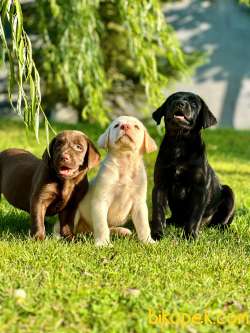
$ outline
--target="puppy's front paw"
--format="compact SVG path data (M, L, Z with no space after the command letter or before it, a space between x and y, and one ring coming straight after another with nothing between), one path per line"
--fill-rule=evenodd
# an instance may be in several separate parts
M60 236L65 240L70 242L74 240L75 239L75 235L71 229L70 225L66 224L61 227L60 228Z
M45 238L45 230L32 230L31 228L31 234L32 238L34 238L36 240L44 240Z
M154 244L157 242L155 240L150 237L149 236L146 240L142 240L143 243L146 244Z
M158 240L162 239L164 234L163 235L163 231L161 230L155 230L157 231L152 231L151 234L152 234L152 238L157 241Z
M185 228L184 231L184 235L186 239L191 240L196 240L198 237L198 231L193 229L187 228Z
M95 246L98 247L108 247L106 246L112 247L112 245L110 241L108 240L104 240L98 239L96 240L95 241Z

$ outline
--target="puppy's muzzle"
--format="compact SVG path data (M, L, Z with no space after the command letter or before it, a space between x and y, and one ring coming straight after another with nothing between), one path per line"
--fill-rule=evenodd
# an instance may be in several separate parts
M71 156L67 153L62 153L60 159L62 162L66 162L67 163L71 161Z
M120 141L123 137L127 137L130 141L134 143L134 141L132 135L130 134L131 126L130 124L125 123L123 124L124 123L120 124L120 134L117 140L116 141L116 142Z
M79 170L80 165L74 161L74 159L69 152L62 152L58 157L57 162L56 160L57 170L58 175L64 178L71 177L75 175Z
M182 124L189 125L190 125L191 121L191 112L189 103L185 101L177 101L174 106L173 119L174 117L175 122Z

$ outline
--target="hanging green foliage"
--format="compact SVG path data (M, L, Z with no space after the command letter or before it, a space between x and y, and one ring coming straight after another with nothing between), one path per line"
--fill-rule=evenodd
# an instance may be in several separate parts
M46 131L49 134L49 123L43 111L41 104L40 77L32 57L32 48L30 40L23 28L23 16L19 0L2 0L0 7L0 38L2 41L4 53L8 61L9 71L9 84L8 89L9 99L14 110L23 117L26 127L33 130L38 141L39 121L40 113L44 114ZM18 87L17 92L18 94L16 103L14 105L12 96L16 85ZM7 41L5 27L8 26L10 30L10 37Z
M168 84L169 79L190 73L195 62L193 58L183 52L172 28L168 25L162 12L160 0L143 0L139 1L129 0L37 0L25 6L23 19L19 1L4 0L1 5L1 37L6 50L10 68L10 93L13 89L14 81L18 83L18 102L16 108L18 112L23 114L26 125L32 127L38 134L38 115L41 110L41 95L38 71L41 77L43 101L46 109L51 109L58 102L69 104L73 105L84 118L104 124L108 119L111 111L104 102L109 94L115 94L118 86L121 94L129 87L132 99L136 91L144 92L149 105L158 105L162 95L162 88ZM5 33L6 24L11 28L11 35L10 42L6 42ZM33 54L29 38L23 29L23 21L25 30L31 32L33 45Z
M41 48L35 54L35 59L45 85L46 102L61 101L72 105L81 112L84 118L104 124L108 119L111 110L107 109L104 102L107 94L115 94L117 85L121 94L126 87L130 87L131 94L138 89L144 92L151 106L159 104L159 99L163 98L161 88L167 85L169 78L189 73L191 68L188 57L182 50L172 28L168 25L162 12L159 0L144 0L140 1L124 0L87 0L83 1L75 0L68 1L62 0L37 0L36 5L31 15L36 17L35 22L35 27L38 38L42 38Z
M38 63L46 86L48 101L64 101L73 105L77 108L82 108L84 117L96 119L102 123L106 118L106 111L103 107L103 96L104 92L108 87L108 82L106 78L104 65L103 54L100 42L100 35L103 28L98 13L99 1L56 1L38 0L36 10L38 26L38 34L42 39L42 47L38 55L42 61Z

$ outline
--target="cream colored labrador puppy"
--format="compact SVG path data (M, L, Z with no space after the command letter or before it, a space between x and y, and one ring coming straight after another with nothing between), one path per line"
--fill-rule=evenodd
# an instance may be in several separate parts
M139 240L145 243L153 243L150 230L148 218L148 210L146 202L147 182L147 178L143 160L143 154L155 151L157 147L154 141L149 135L145 127L138 119L128 116L121 116L114 120L103 134L99 137L98 144L100 148L107 149L108 153L102 164L96 177L91 183L87 194L79 204L75 217L74 223L75 233L93 231L96 245L101 246L110 244L110 232L122 235L128 235L132 232L128 229L120 227L125 224L130 214L134 224Z

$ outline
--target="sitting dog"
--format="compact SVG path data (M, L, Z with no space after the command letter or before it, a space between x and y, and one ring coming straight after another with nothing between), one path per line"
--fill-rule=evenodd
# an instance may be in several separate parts
M154 171L154 186L152 194L152 238L159 239L162 237L164 228L168 223L184 227L184 231L187 238L196 238L200 227L204 223L215 226L228 226L232 222L234 214L235 206L234 194L230 187L226 185L221 185L213 170L207 161L205 147L201 137L201 130L209 127L217 123L216 119L211 112L203 100L198 96L192 93L186 92L177 92L169 97L153 114L153 118L159 126L162 118L164 116L165 128L166 133L161 144ZM165 213L168 204L172 215L169 219L165 220Z
M139 239L145 243L150 243L154 242L151 237L148 219L148 211L146 202L147 178L145 169L142 158L144 153L150 153L157 149L155 142L149 135L142 123L134 117L122 116L114 120L105 132L100 137L98 141L99 147L103 148L108 150L108 154L102 164L96 177L90 184L89 191L80 203L75 218L75 233L93 231L96 245L101 246L110 244L110 232L120 235L129 235L132 231L119 226L124 225L130 213Z
M73 234L74 213L79 202L85 194L88 188L87 171L99 163L100 155L90 140L81 131L63 131L52 140L49 147L49 154L46 149L42 158L42 161L29 152L24 150L15 148L6 150L0 153L0 194L2 193L9 203L18 208L30 213L32 222L31 229L31 235L38 239L42 240L45 238L44 215L53 215L59 213L61 228L61 236L71 238ZM67 222L71 220L71 225Z

